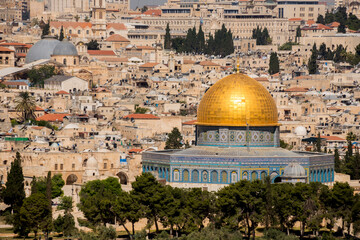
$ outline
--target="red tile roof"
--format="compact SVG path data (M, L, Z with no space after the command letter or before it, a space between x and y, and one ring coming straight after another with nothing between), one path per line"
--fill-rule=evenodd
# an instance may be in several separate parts
M107 23L107 29L114 28L112 29L119 30L127 30L126 26L122 23Z
M52 114L46 114L35 119L38 121L45 120L43 121L56 122L62 122L64 117L69 116L70 114L54 113Z
M25 48L26 44L13 42L9 43L11 42L3 42L5 43L1 43L0 46L24 46Z
M337 27L341 24L338 22L333 22L329 24L328 25L328 26L333 28L336 27Z
M183 64L195 64L195 61L189 60L185 60L187 59L183 60Z
M197 121L197 119L189 121L187 121L182 123L182 125L195 125L195 124Z
M346 139L338 137L339 136L321 136L319 137L324 138L328 141L346 141Z
M92 23L88 22L75 22L57 21L51 21L50 23L50 27L59 28L59 29L63 26L65 29L70 27L74 28L78 28L79 27L84 29L85 28L92 28Z
M160 119L160 118L155 116L151 114L129 114L129 115L122 117L125 119Z
M157 16L161 16L162 11L159 9L151 9L146 11L142 14L146 15Z
M63 90L60 91L56 92L55 94L59 95L66 94L71 94Z
M134 148L132 149L131 150L130 148L129 153L139 153L145 150L141 149L138 149Z
M291 21L301 21L303 19L301 18L291 18L287 20Z
M14 82L12 81L8 82L7 81L3 82L4 85L11 86L25 86L29 85L24 82L22 82L18 81L20 82Z
M16 57L26 57L27 54L25 53L15 53Z
M269 81L268 78L264 77L258 77L253 79L256 79L254 80L260 81L264 81L268 82Z
M293 88L289 88L284 90L286 92L308 92L309 89L308 88L294 87Z
M146 63L144 64L139 66L139 68L152 68L160 63Z
M113 52L115 51L109 50L88 50L88 52L87 50L88 54L93 55L108 56L113 56L117 55Z
M36 106L35 111L44 111L44 109L43 109L38 106Z
M131 42L128 39L118 34L114 34L112 35L105 40L105 41L110 42Z
M8 48L2 47L0 45L0 52L13 52L15 51Z
M214 63L210 61L204 61L200 62L200 65L203 66L219 66L219 64Z

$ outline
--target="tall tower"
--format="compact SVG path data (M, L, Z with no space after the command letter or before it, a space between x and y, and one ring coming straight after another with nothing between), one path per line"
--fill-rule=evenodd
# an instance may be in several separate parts
M100 38L105 38L106 36L106 0L95 0L93 1L92 12L92 16L91 20L92 24L92 29L95 37Z

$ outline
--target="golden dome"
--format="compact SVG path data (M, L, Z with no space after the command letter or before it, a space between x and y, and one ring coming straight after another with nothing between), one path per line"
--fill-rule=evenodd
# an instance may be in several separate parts
M202 99L198 108L196 125L213 126L247 126L247 124L250 126L279 126L278 121L278 114L276 105L274 100L267 90L259 83L255 79L243 74L238 73L227 76L215 83L205 94Z

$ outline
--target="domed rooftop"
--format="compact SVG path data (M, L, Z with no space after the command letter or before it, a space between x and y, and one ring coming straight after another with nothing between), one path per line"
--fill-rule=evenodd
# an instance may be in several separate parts
M213 126L247 126L247 124L250 126L279 126L278 121L278 114L275 102L267 90L259 83L255 79L243 74L238 73L227 76L215 83L205 94L202 99L198 108L196 125Z
M286 177L306 177L306 173L305 170L300 164L296 163L290 163L285 167L283 176Z
M64 39L64 40L58 43L54 49L54 50L52 55L59 56L57 55L64 56L78 56L78 53L75 46L70 42L66 39Z
M38 41L35 45L31 47L26 56L25 63L29 63L42 59L50 59L51 56L56 46L60 41L58 41L55 37L51 36L45 36L42 40Z
M86 169L98 169L98 163L96 159L92 156L90 157L89 158L86 163Z
M294 131L297 136L305 136L307 135L307 131L305 127L301 126L297 126L299 127L296 127Z

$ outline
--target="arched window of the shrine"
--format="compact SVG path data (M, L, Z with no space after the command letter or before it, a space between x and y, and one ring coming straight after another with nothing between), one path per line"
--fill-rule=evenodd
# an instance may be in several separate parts
M211 182L213 183L217 183L218 181L218 172L214 170L213 172L212 170L211 177Z
M176 168L173 172L173 177L174 181L179 181L180 180L180 176L178 168L177 170Z
M192 182L199 182L199 174L198 170L193 170L192 173Z
M208 172L207 171L203 171L202 174L202 182L208 182Z
M243 180L248 180L248 175L247 171L244 171L242 177Z
M189 180L189 171L187 170L183 170L183 181L188 182Z
M238 181L238 179L237 172L233 171L231 174L231 183L234 183Z
M78 179L78 178L75 174L71 174L67 177L66 181L66 185L71 185L75 183Z
M228 175L226 171L222 171L221 176L221 182L223 183L227 183L228 181Z
M121 172L117 173L117 175L118 176L120 180L120 184L123 185L127 185L128 183L128 177L125 173Z
M267 175L265 171L264 171L262 172L261 173L261 180L264 180L265 179Z
M251 175L251 179L252 181L258 179L258 175L256 171L253 171Z

